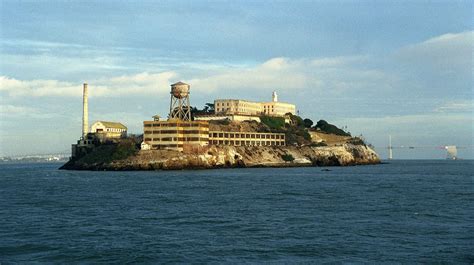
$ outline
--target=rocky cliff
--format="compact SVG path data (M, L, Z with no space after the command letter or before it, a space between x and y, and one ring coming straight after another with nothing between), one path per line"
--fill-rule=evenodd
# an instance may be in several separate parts
M154 170L223 168L236 167L286 167L309 166L340 166L374 164L380 163L378 156L373 150L364 145L345 144L340 146L334 146L312 147L308 146L300 147L287 146L273 147L263 147L213 146L191 153L166 150L156 150L140 151L136 154L121 160L103 161L87 158L87 156L75 161L68 161L61 169L91 170Z

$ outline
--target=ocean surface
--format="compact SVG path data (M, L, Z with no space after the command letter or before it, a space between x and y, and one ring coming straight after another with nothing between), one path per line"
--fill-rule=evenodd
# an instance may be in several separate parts
M392 161L388 164L369 166L317 168L231 169L187 171L125 172L58 171L59 164L0 164L0 263L62 263L316 263L449 263L472 264L474 260L474 161L460 161L428 160L424 161Z

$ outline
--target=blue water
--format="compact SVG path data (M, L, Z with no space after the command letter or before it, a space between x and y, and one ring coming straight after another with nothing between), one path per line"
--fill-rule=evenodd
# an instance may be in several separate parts
M472 263L474 259L474 161L394 161L389 164L353 167L334 167L325 172L320 168L261 169L235 169L192 171L122 172L57 171L58 164L22 164L0 165L0 264L41 262L50 263L173 263L261 263L265 262L280 263L316 262L369 263L393 262L400 263Z

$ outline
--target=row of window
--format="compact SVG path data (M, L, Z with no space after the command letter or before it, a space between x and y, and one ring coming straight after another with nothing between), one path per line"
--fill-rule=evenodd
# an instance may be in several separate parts
M206 123L178 123L180 124L174 123L148 123L144 124L144 127L197 127L208 128L208 124Z
M106 131L109 132L122 132L126 131L125 129L111 128L106 128Z
M286 142L282 141L260 141L240 140L210 140L210 144L215 145L221 145L242 146L284 146Z
M285 139L285 135L283 134L272 134L260 133L262 134L256 133L233 133L215 132L211 132L210 135L211 138L241 138L262 139Z
M201 130L156 130L152 131L148 130L145 130L144 133L147 134L207 134L207 131Z
M204 137L165 137L161 138L144 138L144 141L148 141L146 142L153 141L187 141L185 142L198 141L200 142L204 141L208 141L208 138Z

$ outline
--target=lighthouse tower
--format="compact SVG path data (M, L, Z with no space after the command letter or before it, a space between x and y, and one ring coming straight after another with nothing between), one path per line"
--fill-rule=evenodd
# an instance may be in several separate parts
M276 91L273 91L272 96L272 101L274 102L278 102L278 96Z

